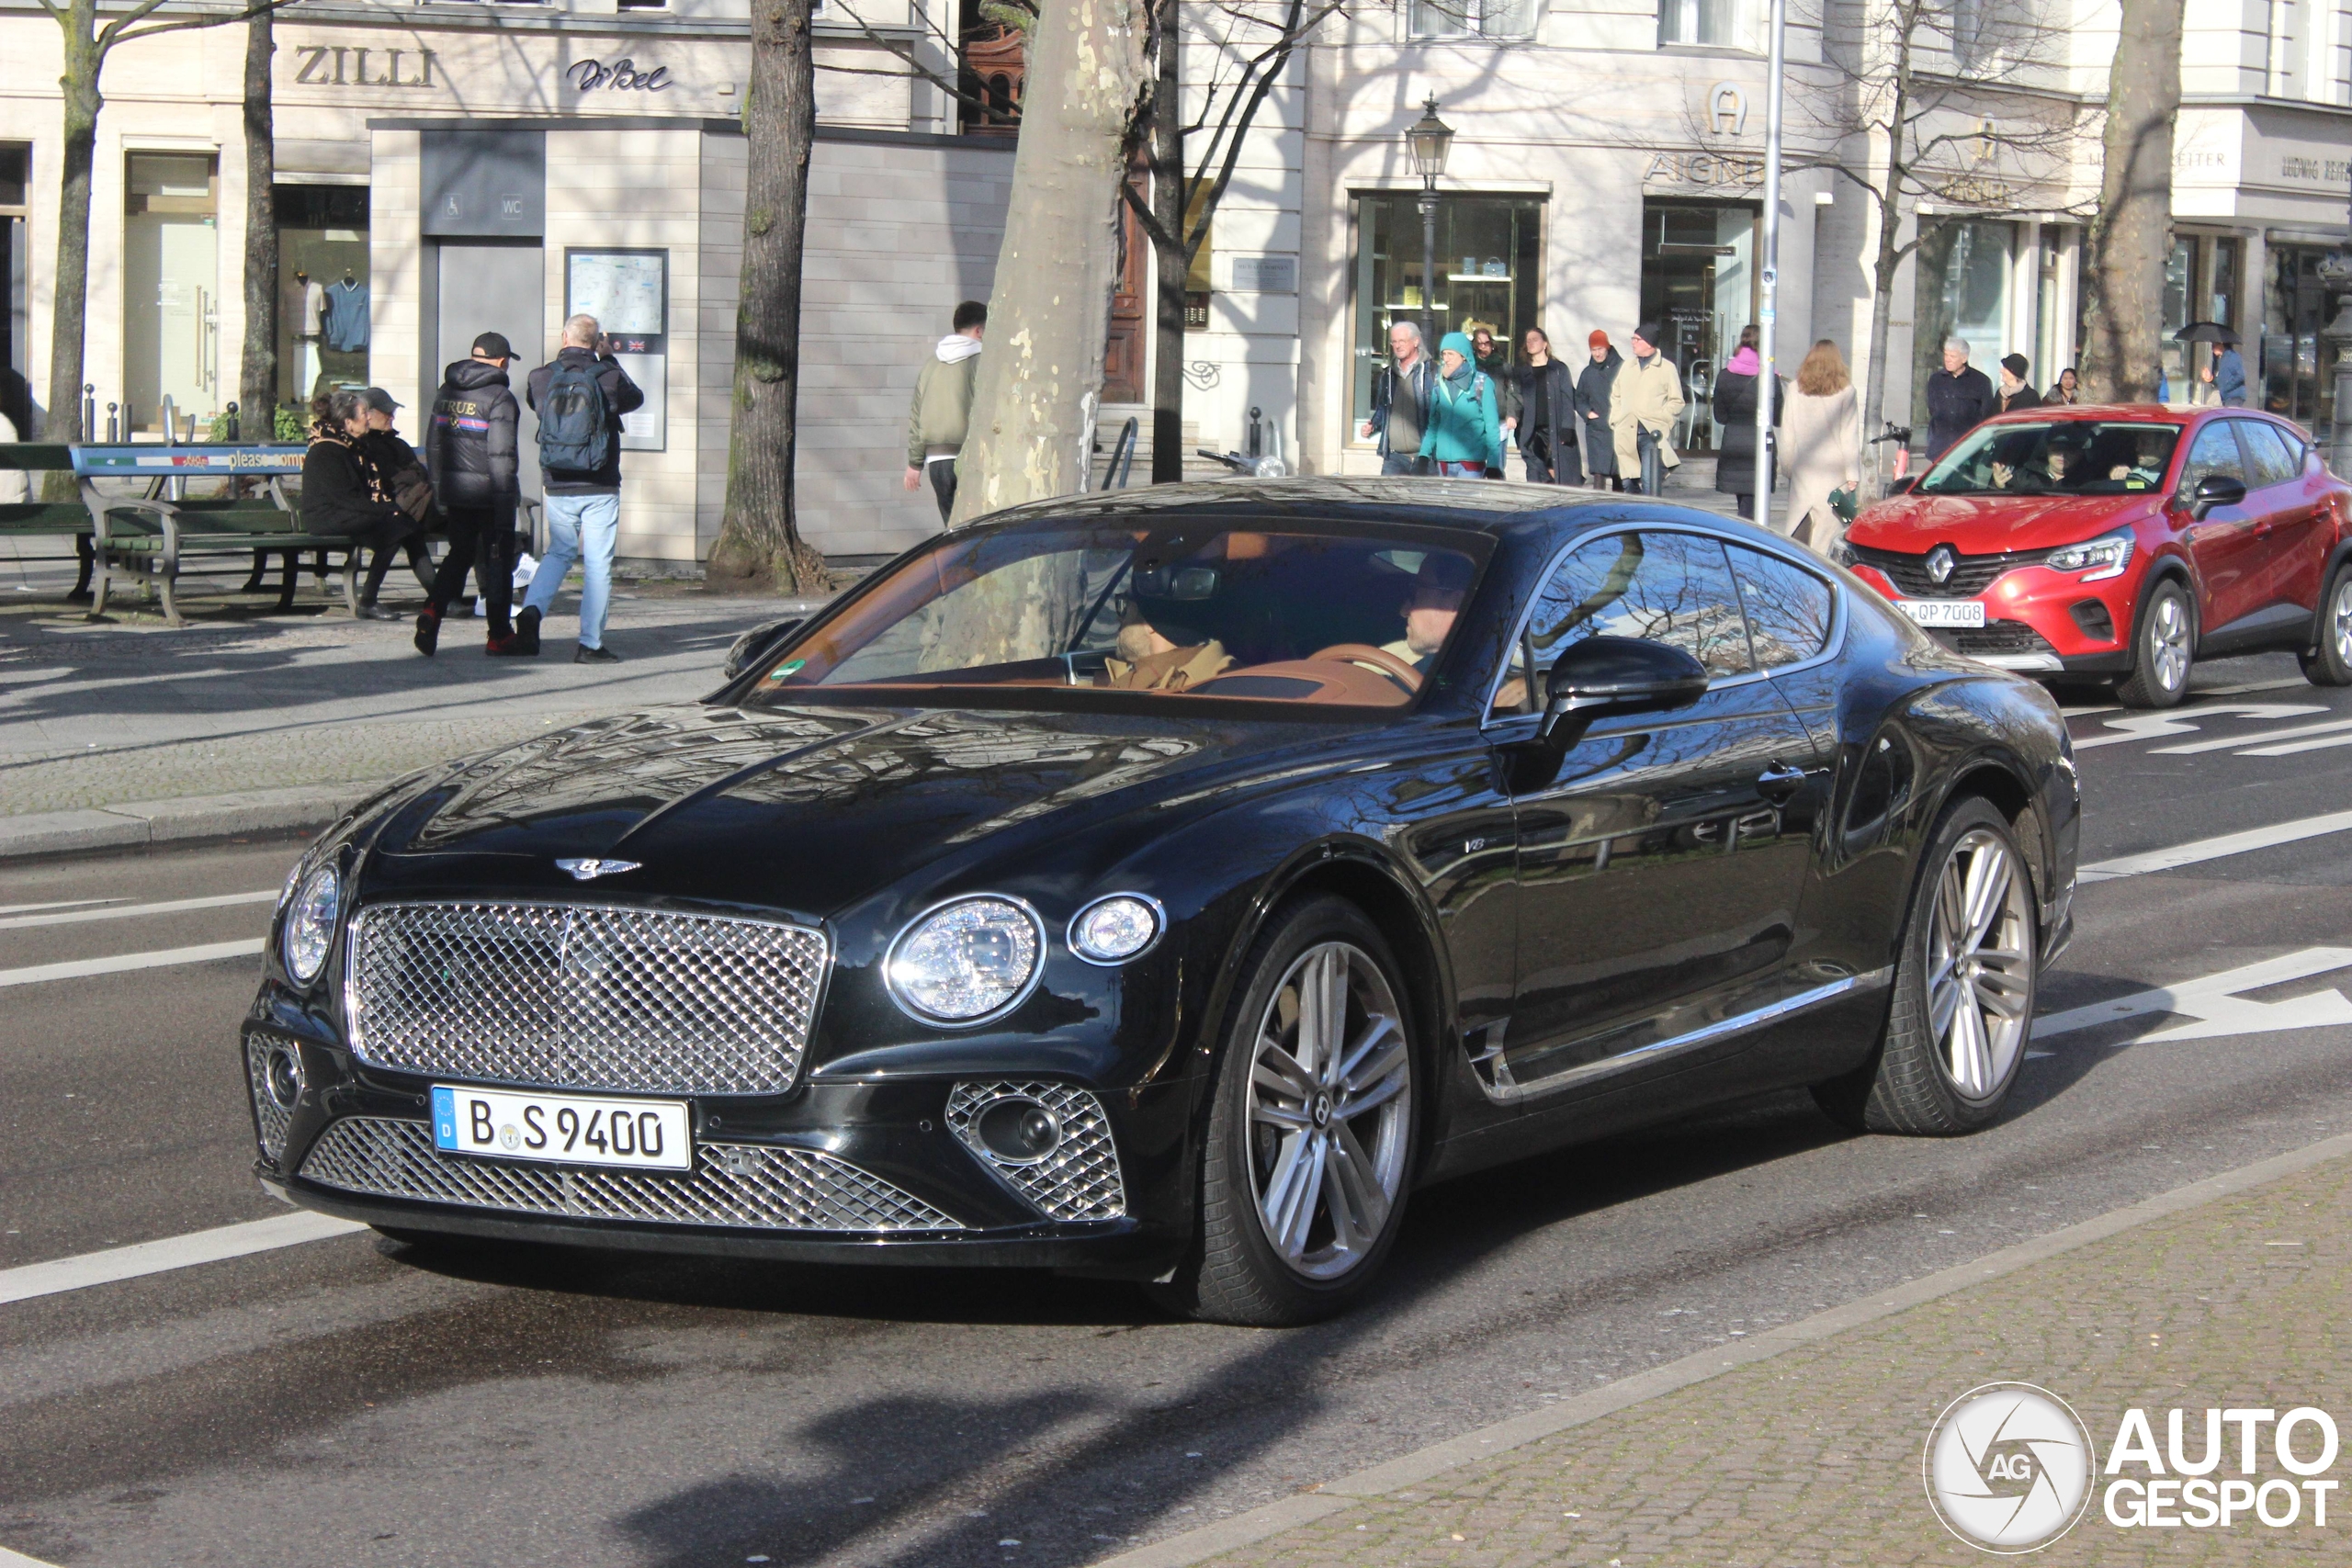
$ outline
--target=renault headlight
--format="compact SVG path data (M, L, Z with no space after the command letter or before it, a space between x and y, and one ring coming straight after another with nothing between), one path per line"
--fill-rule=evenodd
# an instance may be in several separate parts
M2085 542L2054 549L2045 557L2045 564L2055 570L2088 572L2083 581L2098 581L2120 576L2129 564L2134 546L2128 531L2116 531Z
M907 927L892 945L885 963L886 984L897 1003L910 1014L928 1022L974 1024L1002 1013L1022 1000L1038 976L1044 947L1043 923L1024 904L1003 897L984 895L956 900L927 912Z
M319 977L334 943L341 905L340 877L332 864L316 872L300 886L283 921L280 953L288 974L305 986Z

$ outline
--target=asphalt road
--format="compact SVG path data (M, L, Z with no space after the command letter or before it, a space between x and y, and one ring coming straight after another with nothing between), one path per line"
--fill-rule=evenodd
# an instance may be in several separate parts
M1263 1333L1169 1322L1122 1286L1019 1274L826 1270L509 1249L454 1261L358 1234L0 1306L0 1545L59 1564L1075 1564L1207 1521L1720 1340L1769 1326L2352 1126L2352 1004L2282 1005L2352 982L2352 832L2085 886L2076 942L2042 989L2045 1016L2300 953L2282 985L2177 994L2173 1010L2047 1033L2000 1125L1957 1142L1848 1137L1792 1095L1424 1190L1377 1295L1340 1323ZM41 925L30 906L113 898L111 909L276 889L296 850L284 844L47 864L0 873L0 1269L286 1213L254 1190L233 1033L255 969L250 956L27 983L29 967L258 938L267 901ZM2307 687L2286 659L2215 664L2168 727L2111 708L2075 716L2086 796L2086 863L2346 810L2352 694ZM1920 1390L1925 1413L1961 1391Z

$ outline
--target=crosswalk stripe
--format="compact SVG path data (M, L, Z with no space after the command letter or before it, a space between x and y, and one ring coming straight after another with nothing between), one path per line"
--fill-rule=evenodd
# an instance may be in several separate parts
M237 941L73 961L0 971L0 988L46 982L256 955L264 951L265 939L254 938Z
M2202 740L2177 745L2151 748L2152 755L2185 755L2262 745L2267 743L2352 729L2352 719L2339 719L2324 722L2239 735L2224 739ZM2256 751L2256 755L2280 754L2276 752Z
M275 888L249 892L187 898L140 905L122 905L96 908L74 908L65 912L17 915L0 919L0 931L169 914L273 901L278 895Z
M2078 868L2078 882L2086 884L2166 870L2352 829L2352 811L2342 811L2189 842L2164 849L2088 863Z
M368 1228L356 1222L307 1211L299 1212L0 1270L0 1305L343 1235Z

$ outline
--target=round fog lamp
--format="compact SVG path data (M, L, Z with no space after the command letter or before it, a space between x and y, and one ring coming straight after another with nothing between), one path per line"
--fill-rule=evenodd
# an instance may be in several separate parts
M1082 959L1102 964L1121 964L1142 953L1156 941L1164 922L1158 902L1139 894L1119 894L1102 898L1080 911L1071 921L1069 936L1070 949Z
M1006 1098L988 1107L976 1121L975 1131L981 1144L1000 1163L1016 1165L1034 1164L1050 1156L1061 1142L1062 1131L1057 1118L1041 1103L1026 1099Z
M279 1109L290 1111L295 1108L302 1090L302 1072L299 1058L291 1046L280 1045L270 1050L266 1066L266 1087L270 1099Z
M307 984L316 979L322 969L334 942L340 908L339 875L332 866L320 871L304 883L285 919L282 941L282 954L288 973L299 982Z

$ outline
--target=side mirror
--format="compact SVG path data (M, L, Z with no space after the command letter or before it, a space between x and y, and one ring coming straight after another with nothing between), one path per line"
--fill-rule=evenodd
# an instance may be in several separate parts
M763 660L806 620L806 616L792 616L768 622L753 627L740 636L729 648L724 665L724 678L731 682Z
M2217 473L2206 475L2199 480L2192 494L2190 510L2193 518L2201 521L2213 510L2219 507L2238 505L2244 502L2248 490L2243 480L2236 478Z
M1607 715L1666 711L1689 705L1705 694L1710 681L1704 667L1689 652L1662 643L1619 637L1595 636L1566 649L1553 667L1548 679L1547 705L1539 735L1549 741L1573 720L1581 722Z
M1906 494L1910 493L1919 481L1920 475L1914 474L1905 476L1891 481L1887 492L1890 496Z

